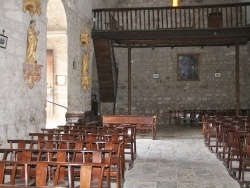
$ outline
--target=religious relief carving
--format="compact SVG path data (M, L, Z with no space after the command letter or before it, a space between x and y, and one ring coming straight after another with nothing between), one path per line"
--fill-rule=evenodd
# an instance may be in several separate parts
M43 67L42 65L23 63L23 78L24 80L28 79L28 86L31 90L34 87L35 83L35 82L39 82L41 78L41 68Z
M36 59L36 52L38 39L39 31L37 31L35 30L36 22L35 20L31 20L30 23L27 33L27 39L26 58L25 63L23 63L23 76L24 80L28 79L28 85L31 90L34 86L34 82L39 82L41 78L41 71L42 65L38 65Z
M89 69L89 55L87 51L84 51L84 53L82 63L83 61L82 65L83 63L82 68L82 76L86 77L87 75L88 77Z
M88 49L90 46L90 35L88 33L85 33L81 34L81 44L87 47Z
M81 81L82 79L82 85L85 91L88 90L89 87L91 83L91 78L89 76L89 54L87 50L85 50L84 53L83 57L82 70L82 76Z
M26 12L27 10L29 11L31 16L33 16L36 12L39 15L41 15L41 5L40 0L24 0L23 3L23 12Z
M89 88L91 84L91 79L88 75L87 77L82 76L81 78L82 84L84 91L87 91Z
M82 85L84 89L84 91L87 91L89 88L91 84L91 78L89 76L89 58L91 50L90 45L90 35L86 32L86 28L85 31L85 32L81 34L81 43L84 47L85 46L84 52L82 60L82 78L81 76Z

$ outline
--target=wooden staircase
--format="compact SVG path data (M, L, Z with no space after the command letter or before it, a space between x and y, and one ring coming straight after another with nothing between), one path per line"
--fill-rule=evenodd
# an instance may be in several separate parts
M113 57L113 53L111 45L110 40L104 39L94 39L93 41L94 45L94 49L96 58L97 71L99 84L99 88L100 102L111 102L115 103L116 93L116 81L117 77L114 59Z

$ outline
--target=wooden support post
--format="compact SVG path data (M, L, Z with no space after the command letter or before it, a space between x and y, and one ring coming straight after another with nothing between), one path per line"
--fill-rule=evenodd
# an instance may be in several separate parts
M239 77L239 42L236 42L236 49L235 47L236 54L235 52L236 56L235 55L236 59L235 58L236 62L236 116L239 116L240 115L239 111L240 107L240 92Z
M128 48L128 115L131 115L131 46L129 43Z

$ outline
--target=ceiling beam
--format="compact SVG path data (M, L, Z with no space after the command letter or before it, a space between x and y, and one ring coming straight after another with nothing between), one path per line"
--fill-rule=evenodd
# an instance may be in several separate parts
M233 45L237 42L241 44L246 44L248 40L248 38L246 37L240 37L236 38L205 38L185 39L161 39L151 40L121 40L119 41L121 45L134 45L138 46L142 45L151 46L175 46L187 46L194 45L192 46L216 45Z

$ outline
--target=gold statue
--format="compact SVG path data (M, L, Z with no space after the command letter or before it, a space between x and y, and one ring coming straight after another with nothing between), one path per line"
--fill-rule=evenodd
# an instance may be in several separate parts
M81 42L81 45L85 46L86 48L87 46L87 50L90 46L90 35L89 35L86 27L84 27L83 30L83 32L80 37L81 39L80 38Z
M35 64L36 62L36 51L38 38L37 38L40 32L35 30L36 22L35 20L31 20L30 23L27 34L27 41L26 58L26 63L28 63Z
M82 84L84 91L87 91L89 88L91 84L91 78L87 76L88 77L81 77Z
M88 52L84 51L83 59L82 66L83 64L82 71L82 75L84 76L88 76L88 75L89 69L88 71L89 67L89 64L88 66L89 62L89 56Z
M91 78L89 76L89 58L91 50L90 44L91 40L90 36L87 31L86 26L83 30L83 32L80 37L82 47L83 46L85 46L84 52L82 60L82 76L81 78L82 84L84 91L87 91L89 88L91 84Z
M34 87L35 83L35 82L39 82L41 78L41 68L44 66L37 64L36 57L36 53L38 38L37 38L40 32L35 30L36 22L35 20L31 20L29 26L27 33L27 41L26 56L26 60L24 64L23 62L23 76L24 80L28 79L28 85L31 90Z

